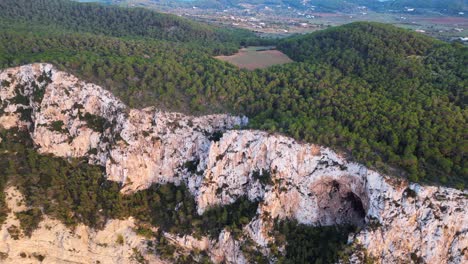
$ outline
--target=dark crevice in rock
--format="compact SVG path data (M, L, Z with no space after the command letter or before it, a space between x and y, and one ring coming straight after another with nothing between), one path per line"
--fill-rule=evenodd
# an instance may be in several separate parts
M365 215L366 217L366 212L364 208L361 200L357 195L352 192L348 192L348 193L345 199L351 203L351 208L352 208L354 212L356 212L358 216L364 219Z
M343 178L338 180L334 179L324 179L317 183L312 189L312 191L317 198L318 208L318 218L320 225L337 225L348 224L356 226L363 226L365 223L365 219L367 212L366 206L367 198L364 191L362 191L363 187L355 184L353 186L351 179Z

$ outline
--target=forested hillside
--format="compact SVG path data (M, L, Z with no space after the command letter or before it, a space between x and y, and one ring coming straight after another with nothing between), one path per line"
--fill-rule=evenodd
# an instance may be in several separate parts
M468 171L465 154L467 143L465 136L466 127L467 48L457 44L448 44L392 26L375 23L355 23L303 36L299 36L280 41L277 46L298 63L249 72L211 58L213 54L232 51L243 39L236 34L236 42L223 42L215 41L202 45L195 35L185 34L186 42L172 42L179 38L153 33L161 31L142 31L144 36L153 36L158 38L131 37L132 27L138 23L127 25L124 19L114 24L111 15L103 19L87 15L87 21L80 23L70 19L52 21L54 16L43 18L25 1L20 8L14 3L3 0L4 9L12 12L3 12L0 46L0 66L5 67L40 61L53 63L63 69L105 86L134 108L155 105L164 109L194 113L227 112L247 114L251 119L251 126L287 134L299 139L335 147L348 152L357 160L385 171L389 165L399 168L414 181L428 181L462 187L466 184ZM84 9L98 12L141 14L157 17L162 15L149 11L112 8L85 4ZM64 1L34 1L57 9L50 12L67 13L69 8ZM161 16L174 21L180 20L169 16ZM74 2L70 7L78 8L80 4ZM53 23L54 27L42 25Z
M254 35L247 30L221 28L195 22L172 15L159 13L140 8L129 9L91 3L78 3L66 0L37 0L33 1L23 0L5 0L0 2L0 17L8 21L13 21L16 25L22 22L29 24L47 26L49 30L58 29L64 29L79 32L85 32L122 37L139 37L182 42L196 42L211 45L223 42L223 46L227 44L234 50L238 47L240 40L256 39Z
M204 0L187 1L181 0L178 1L170 1L173 5L185 7L191 7L195 5L201 8L214 8L223 9L227 7L239 7L243 4L265 5L274 6L278 5L289 6L299 9L307 10L313 6L317 11L335 12L355 10L359 7L364 6L372 10L386 12L390 10L397 10L402 11L406 8L416 8L418 13L420 9L435 9L440 12L440 11L452 13L457 13L468 8L466 0L316 0L312 1L290 0ZM102 2L117 4L122 3L122 0L107 0ZM169 2L162 0L157 0L153 2L163 5ZM132 2L124 0L124 3Z
M388 8L403 8L407 7L420 8L430 8L445 9L449 11L456 12L462 11L468 9L468 4L466 0L433 0L429 1L423 0L397 0L395 1L387 1L383 2L383 5Z
M467 61L467 48L460 45L448 45L424 36L390 26L373 23L355 23L313 34L286 40L280 43L279 48L295 60L315 65L330 65L346 77L352 78L352 83L346 89L338 88L330 99L333 122L339 122L332 127L343 127L346 131L338 134L366 135L365 140L370 148L364 159L375 160L374 154L384 157L384 161L401 165L409 172L412 180L437 178L444 182L452 175L466 177L466 164L464 159L466 143L463 138L466 131L466 121L467 71L465 66ZM353 141L345 140L342 144L347 145ZM358 81L362 84L352 84Z
M39 61L54 63L64 70L73 72L86 79L103 85L120 97L128 104L134 107L139 107L153 105L164 109L184 111L194 110L203 111L209 106L211 110L222 110L216 106L220 104L215 97L197 92L205 90L205 86L210 85L219 89L223 87L219 81L226 71L237 71L234 67L223 64L211 58L211 48L188 43L184 44L157 40L125 39L64 31L60 32L49 32L46 28L38 27L30 34L26 28L13 26L6 31L7 25L0 33L1 50L0 55L0 67L5 67Z

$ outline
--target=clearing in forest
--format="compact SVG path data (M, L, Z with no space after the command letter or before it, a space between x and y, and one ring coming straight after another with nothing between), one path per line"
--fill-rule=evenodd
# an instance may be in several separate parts
M275 49L271 46L254 46L240 49L236 54L229 56L219 56L215 57L215 58L232 63L240 68L244 68L250 70L260 69L269 67L275 65L283 64L293 62L289 57L280 51Z

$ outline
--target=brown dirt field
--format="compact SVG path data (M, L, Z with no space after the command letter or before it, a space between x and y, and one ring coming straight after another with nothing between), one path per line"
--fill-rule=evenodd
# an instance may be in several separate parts
M312 15L322 17L328 18L329 17L344 17L344 16L348 17L349 15L347 16L343 14L331 13L324 13L319 12L315 13L312 13Z
M438 18L428 18L422 19L420 20L426 21L437 24L463 24L468 25L468 19L460 17L442 17Z
M280 51L276 50L266 50L260 51L250 49L242 49L237 53L233 55L229 56L218 56L214 58L216 58L233 64L241 68L250 70L261 69L269 67L274 65L278 65L293 62L289 57Z

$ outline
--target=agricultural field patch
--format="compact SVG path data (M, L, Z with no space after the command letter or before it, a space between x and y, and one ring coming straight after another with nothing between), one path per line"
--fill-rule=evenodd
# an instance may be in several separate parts
M256 46L254 47L249 47L240 49L236 54L228 56L216 56L215 58L231 63L241 68L250 70L261 69L269 67L274 65L278 65L293 62L289 57L280 51L275 49L270 46L262 47L264 46Z

